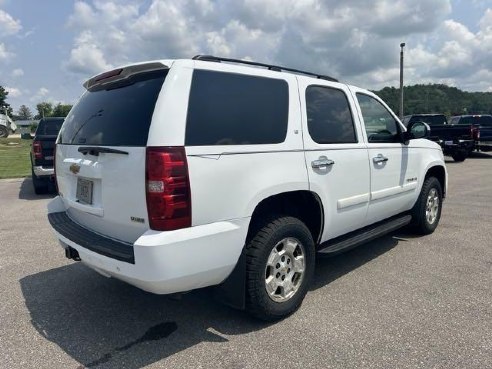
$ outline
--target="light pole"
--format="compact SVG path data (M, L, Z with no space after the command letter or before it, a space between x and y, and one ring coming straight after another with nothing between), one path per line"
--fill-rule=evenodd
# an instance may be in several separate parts
M404 95L403 88L403 69L404 55L404 51L405 43L401 43L400 46L401 49L400 54L400 115L400 120L403 121L403 115L404 117L403 108Z

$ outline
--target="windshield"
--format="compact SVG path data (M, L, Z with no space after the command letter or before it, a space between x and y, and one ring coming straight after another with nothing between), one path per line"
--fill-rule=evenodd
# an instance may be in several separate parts
M59 138L59 144L121 146L146 146L150 124L157 99L167 72L162 70L140 73L125 80L115 82L101 90L85 92L78 102L72 109L66 119Z

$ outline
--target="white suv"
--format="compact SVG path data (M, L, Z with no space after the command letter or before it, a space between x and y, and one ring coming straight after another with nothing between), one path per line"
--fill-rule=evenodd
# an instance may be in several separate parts
M198 56L190 60L166 60L130 65L93 77L84 84L87 90L67 117L58 137L55 159L56 176L59 196L48 204L48 218L69 258L79 260L104 275L114 277L153 293L166 295L213 285L224 301L266 320L280 319L300 307L312 279L317 253L337 253L411 223L422 234L432 233L439 221L447 183L447 175L441 149L437 144L423 138L428 134L428 126L419 122L406 129L381 99L368 91L341 83L332 78L276 66L208 56Z

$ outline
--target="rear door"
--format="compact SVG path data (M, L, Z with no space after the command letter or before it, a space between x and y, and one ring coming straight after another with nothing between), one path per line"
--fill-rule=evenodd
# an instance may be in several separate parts
M362 137L350 92L345 85L320 80L314 84L311 79L298 76L301 99L305 156L310 185L310 189L319 195L323 205L325 217L325 225L322 236L321 242L349 232L364 226L369 199L369 190L370 176L367 149Z
M145 160L148 135L156 103L168 70L162 63L158 66L154 63L117 70L91 79L86 85L88 89L73 108L63 124L58 140L56 156L56 172L59 191L71 219L86 228L106 236L126 242L134 242L148 227L145 188Z

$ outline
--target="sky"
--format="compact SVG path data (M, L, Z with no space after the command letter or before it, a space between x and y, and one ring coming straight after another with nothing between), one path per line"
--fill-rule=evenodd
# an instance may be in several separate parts
M197 54L206 54L265 62L330 75L346 83L373 90L399 85L399 61L400 43L405 41L405 85L443 83L469 91L492 91L492 0L201 0L89 0L81 1L59 0L0 0L0 84L10 92L7 101L15 111L24 103L35 113L35 105L43 101L74 104L83 92L82 83L93 75L112 68L138 61L175 58L189 58Z

